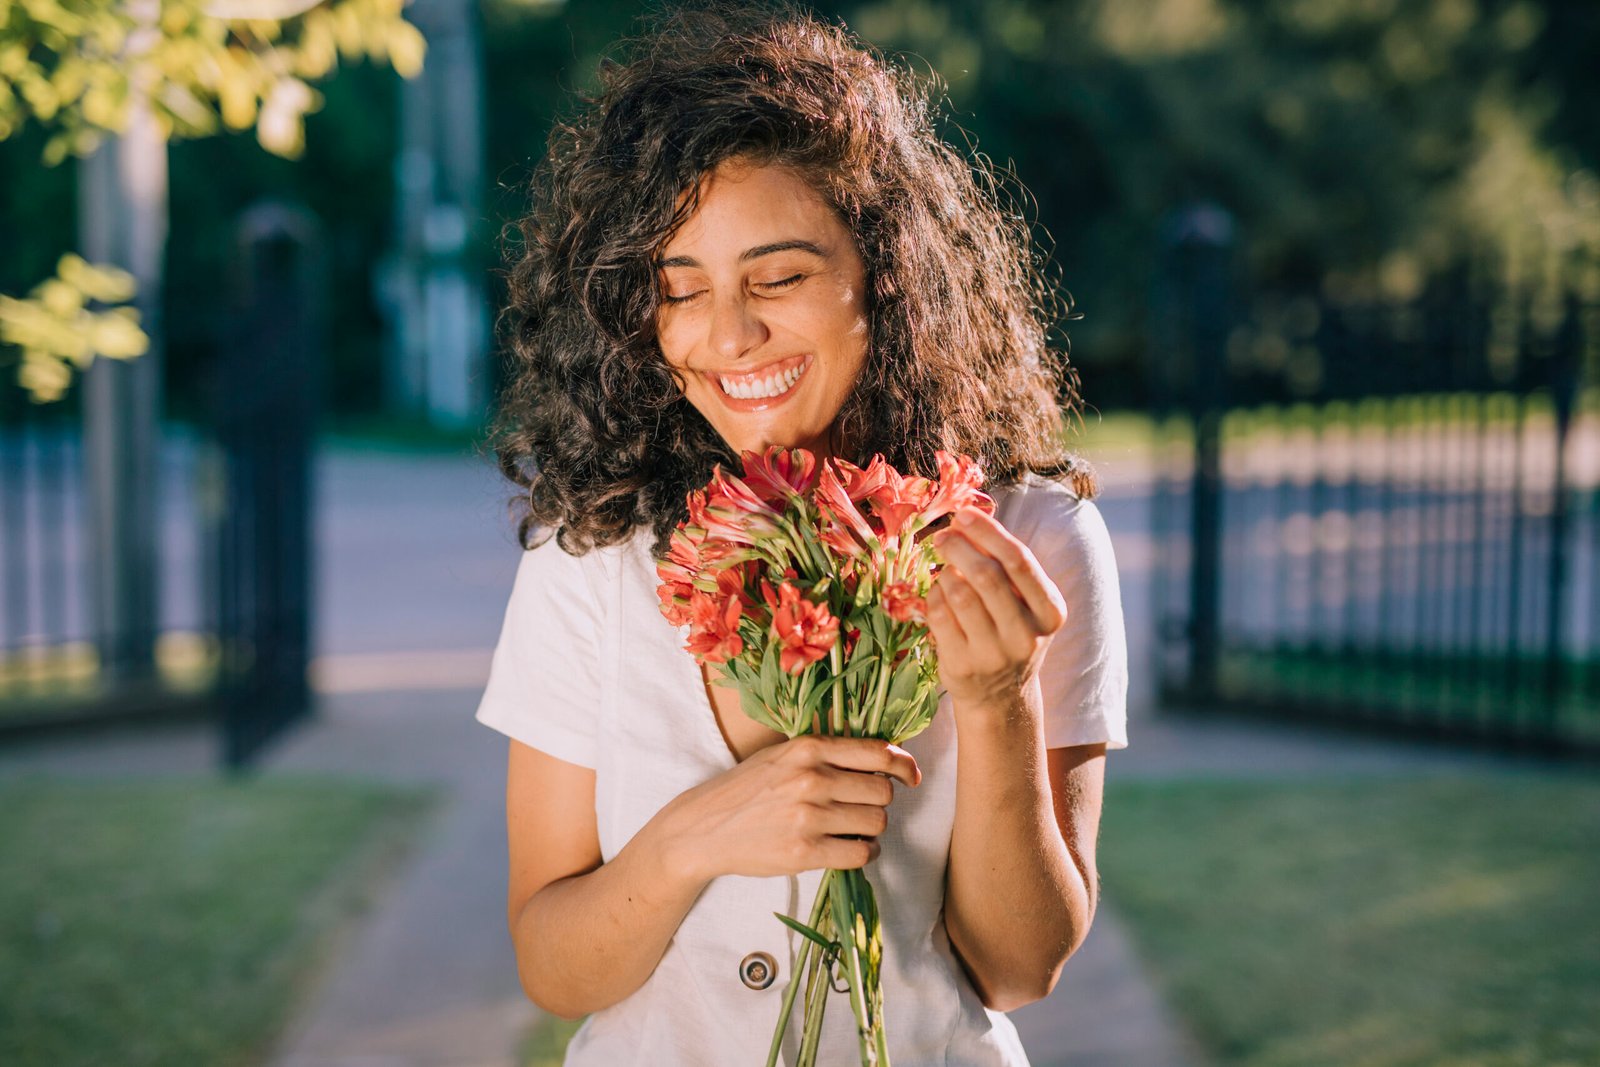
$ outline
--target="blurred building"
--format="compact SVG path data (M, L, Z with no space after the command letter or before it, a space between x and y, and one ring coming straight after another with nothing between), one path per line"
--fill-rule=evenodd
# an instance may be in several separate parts
M470 251L480 215L483 150L481 22L476 0L414 0L407 13L429 41L427 59L420 76L405 81L401 89L399 150L395 161L396 175L394 246L377 273L378 297L389 325L385 341L384 404L391 413L421 416L437 426L468 426L480 423L487 399L488 306L480 271Z

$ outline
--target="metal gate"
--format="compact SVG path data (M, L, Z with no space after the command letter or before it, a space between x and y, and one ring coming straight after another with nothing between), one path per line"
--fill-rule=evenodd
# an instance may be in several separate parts
M50 405L34 404L16 384L8 364L0 378L0 743L25 735L163 718L213 717L219 728L221 757L228 766L242 767L278 732L307 712L311 605L311 449L319 405L324 319L321 242L313 218L297 209L265 204L246 213L240 224L235 276L228 285L231 308L204 383L209 421L193 431L169 425L163 435L156 484L140 488L155 498L158 609L138 633L106 633L91 605L94 541L79 389Z
M1600 351L1600 276L1593 261L1568 261L1556 275L1506 282L1505 264L1473 263L1430 282L1405 301L1315 292L1245 294L1234 283L1231 221L1216 209L1197 209L1175 219L1158 306L1163 329L1156 381L1165 465L1155 509L1164 565L1158 581L1160 691L1167 705L1232 708L1370 724L1450 737L1549 748L1600 749Z

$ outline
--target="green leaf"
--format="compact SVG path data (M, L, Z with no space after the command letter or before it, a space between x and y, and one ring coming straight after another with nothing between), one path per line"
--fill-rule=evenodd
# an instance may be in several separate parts
M763 692L769 694L777 694L781 681L780 649L777 642L773 641L768 644L766 651L762 658L760 673L760 684Z
M875 656L881 645L874 637L872 633L869 620L865 619L854 619L850 624L856 626L860 632L851 656L851 663L855 662L861 658Z
M739 659L730 659L721 665L721 671L712 684L727 688L748 688L754 680L753 674L745 663Z
M858 654L853 656L841 676L847 687L856 685L863 674L869 674L877 669L881 659L875 655L860 655L858 649Z
M808 728L813 717L831 697L831 685L826 682L818 682L807 696L802 711L804 718L804 723Z
M759 694L747 688L740 691L742 708L749 717L775 731L784 732L782 726L778 723L761 698Z
M889 631L890 619L880 610L874 610L867 613L868 629L873 636L878 647L883 649L889 645Z
M817 944L830 953L837 952L841 946L837 943L829 940L816 931L789 916L775 912L773 914L780 920L793 929Z
M891 704L897 701L909 702L913 699L920 681L921 672L918 666L908 660L895 669L892 675L888 693L888 700Z

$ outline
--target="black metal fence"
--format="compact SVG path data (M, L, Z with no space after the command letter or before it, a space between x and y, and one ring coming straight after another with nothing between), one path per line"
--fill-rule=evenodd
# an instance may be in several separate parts
M240 767L278 732L310 709L307 673L310 650L310 455L318 405L324 306L320 241L310 216L294 209L265 205L246 214L239 231L238 272L231 287L232 307L205 382L210 419L198 429L165 426L156 483L138 488L154 500L156 553L155 612L135 612L139 633L129 633L126 618L97 605L97 575L103 585L108 561L94 557L92 478L84 453L83 405L76 384L63 400L39 406L16 383L12 365L0 366L0 742L26 734L161 717L212 717L218 724L223 762Z
M1593 263L1572 262L1559 278L1508 286L1498 271L1466 267L1403 301L1335 300L1319 294L1239 296L1231 283L1229 222L1218 213L1199 212L1177 223L1161 303L1166 332L1161 386L1166 464L1155 511L1164 564L1158 583L1160 689L1165 702L1364 722L1442 735L1545 747L1600 748L1600 373L1600 311Z

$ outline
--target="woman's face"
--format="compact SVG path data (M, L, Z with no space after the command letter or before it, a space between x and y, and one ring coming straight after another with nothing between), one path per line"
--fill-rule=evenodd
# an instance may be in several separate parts
M764 451L768 446L803 447L826 459L826 436L865 362L869 336L865 299L865 268L849 231L821 195L792 170L779 166L755 166L734 159L719 166L703 179L698 207L658 253L661 294L656 329L662 354L686 379L686 396L734 450Z

